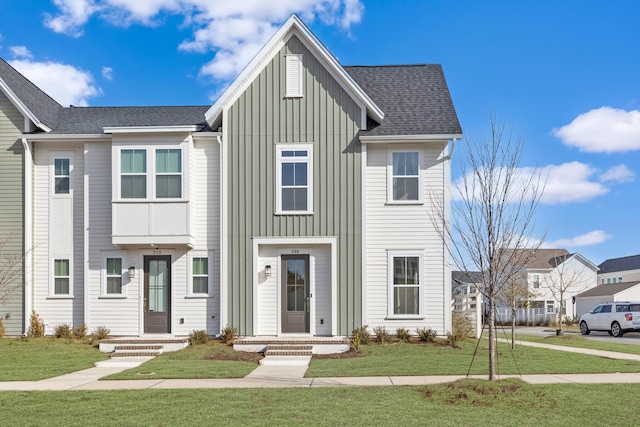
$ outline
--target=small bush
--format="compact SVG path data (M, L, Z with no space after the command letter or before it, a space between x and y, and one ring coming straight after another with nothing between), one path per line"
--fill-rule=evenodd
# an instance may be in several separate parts
M190 343L192 345L206 344L209 340L209 335L206 330L194 330L190 333L189 337Z
M430 342L434 342L436 337L437 337L437 332L435 329L425 328L418 328L416 329L416 333L418 336L420 341L430 343Z
M3 323L3 317L0 317L0 338L5 336L5 329Z
M76 327L73 328L72 333L74 337L78 339L82 339L86 337L87 333L87 325L83 322L80 326Z
M38 314L34 311L32 311L30 317L30 325L27 334L30 337L39 337L44 336L45 331L45 327L44 322Z
M221 338L222 343L226 343L224 344L230 343L236 338L237 334L237 329L234 327L227 325L221 332L220 338Z
M451 334L455 336L455 342L462 341L468 337L473 335L473 326L471 320L466 316L457 312L452 315L452 329Z
M385 327L380 326L376 326L373 330L379 344L387 343L390 341L390 337Z
M92 340L95 341L99 341L100 340L109 338L109 336L111 332L107 327L103 326L97 326L93 331L91 335Z
M370 344L371 339L371 335L368 331L368 325L362 325L361 327L353 329L352 334L352 342L353 346L357 349L362 345L366 345Z
M408 329L401 327L400 327L396 329L396 337L402 342L409 342L411 337L411 335Z
M54 329L54 336L57 338L71 338L72 336L72 327L68 324L58 324Z

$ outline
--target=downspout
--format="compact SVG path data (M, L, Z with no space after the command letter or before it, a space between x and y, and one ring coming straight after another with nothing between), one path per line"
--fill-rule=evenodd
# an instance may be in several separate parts
M24 204L24 248L25 253L24 262L24 299L23 330L27 334L30 324L30 314L33 306L32 273L32 269L34 253L33 237L32 204L32 183L33 159L27 138L21 138L24 152L24 188L23 192Z
M443 295L445 304L444 305L444 336L448 332L447 328L452 329L452 322L451 279L451 262L449 252L448 234L444 228L442 241L443 247L443 253L444 289L445 295ZM443 190L443 201L445 206L443 208L444 216L443 220L445 225L449 221L451 213L450 211L451 191L451 160L454 150L457 138L453 138L448 146L449 147L447 155L443 159L447 162L444 169Z
M219 145L219 183L220 187L219 206L219 212L220 218L219 225L220 229L219 234L219 243L220 247L218 252L220 257L219 284L220 295L219 302L219 327L215 335L219 335L224 327L227 325L227 286L226 281L228 274L226 238L226 223L225 200L226 196L225 163L225 157L224 159L225 149L223 143L223 138L219 135L215 135Z

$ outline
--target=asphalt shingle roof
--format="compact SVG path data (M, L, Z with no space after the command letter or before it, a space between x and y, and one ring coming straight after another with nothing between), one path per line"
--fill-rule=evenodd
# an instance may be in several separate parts
M588 297L603 296L614 295L618 293L640 284L640 282L627 282L612 284L599 285L577 295L577 297Z
M452 271L452 280L459 283L483 283L483 278L482 273L477 271Z
M599 274L603 274L615 272L632 270L636 270L640 269L640 255L634 255L625 257L609 259L605 261L598 266L600 269Z
M442 68L439 64L424 64L420 65L376 66L347 66L343 68L384 112L384 118L381 124L374 123L363 135L372 136L449 134L462 134L462 130L452 101Z
M534 251L532 256L524 267L528 269L548 269L556 267L572 255L565 249L538 249ZM520 249L520 251L531 251L531 249Z
M63 107L21 74L0 57L0 78L8 85L11 90L30 111L43 123L50 128L55 129L58 123L59 115Z

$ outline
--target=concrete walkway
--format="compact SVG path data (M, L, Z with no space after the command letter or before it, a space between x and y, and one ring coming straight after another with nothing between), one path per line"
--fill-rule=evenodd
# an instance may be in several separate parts
M403 376L345 377L321 378L304 378L308 366L261 365L244 378L230 379L166 379L98 381L100 378L138 366L151 358L137 358L107 359L97 363L96 367L73 373L38 381L0 382L0 391L25 391L96 390L182 389L261 388L286 388L301 387L306 388L356 386L412 386L445 383L465 378L464 375ZM530 384L552 384L556 383L591 384L613 384L640 383L640 372L633 373L585 374L565 374L503 375L498 378L519 378ZM517 341L521 345L593 355L609 358L640 361L640 355L536 343L524 341ZM474 375L469 378L487 379L487 375Z

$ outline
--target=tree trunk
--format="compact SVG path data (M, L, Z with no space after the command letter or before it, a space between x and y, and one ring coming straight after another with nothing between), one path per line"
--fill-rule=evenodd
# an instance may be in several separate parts
M490 381L495 379L495 359L496 351L495 344L496 346L495 335L496 334L495 327L495 301L493 295L489 299L488 328L489 326L489 379Z
M516 325L516 309L512 307L511 314L512 314L511 325L511 348L514 349L516 348L515 339L516 341L516 335L515 331Z

